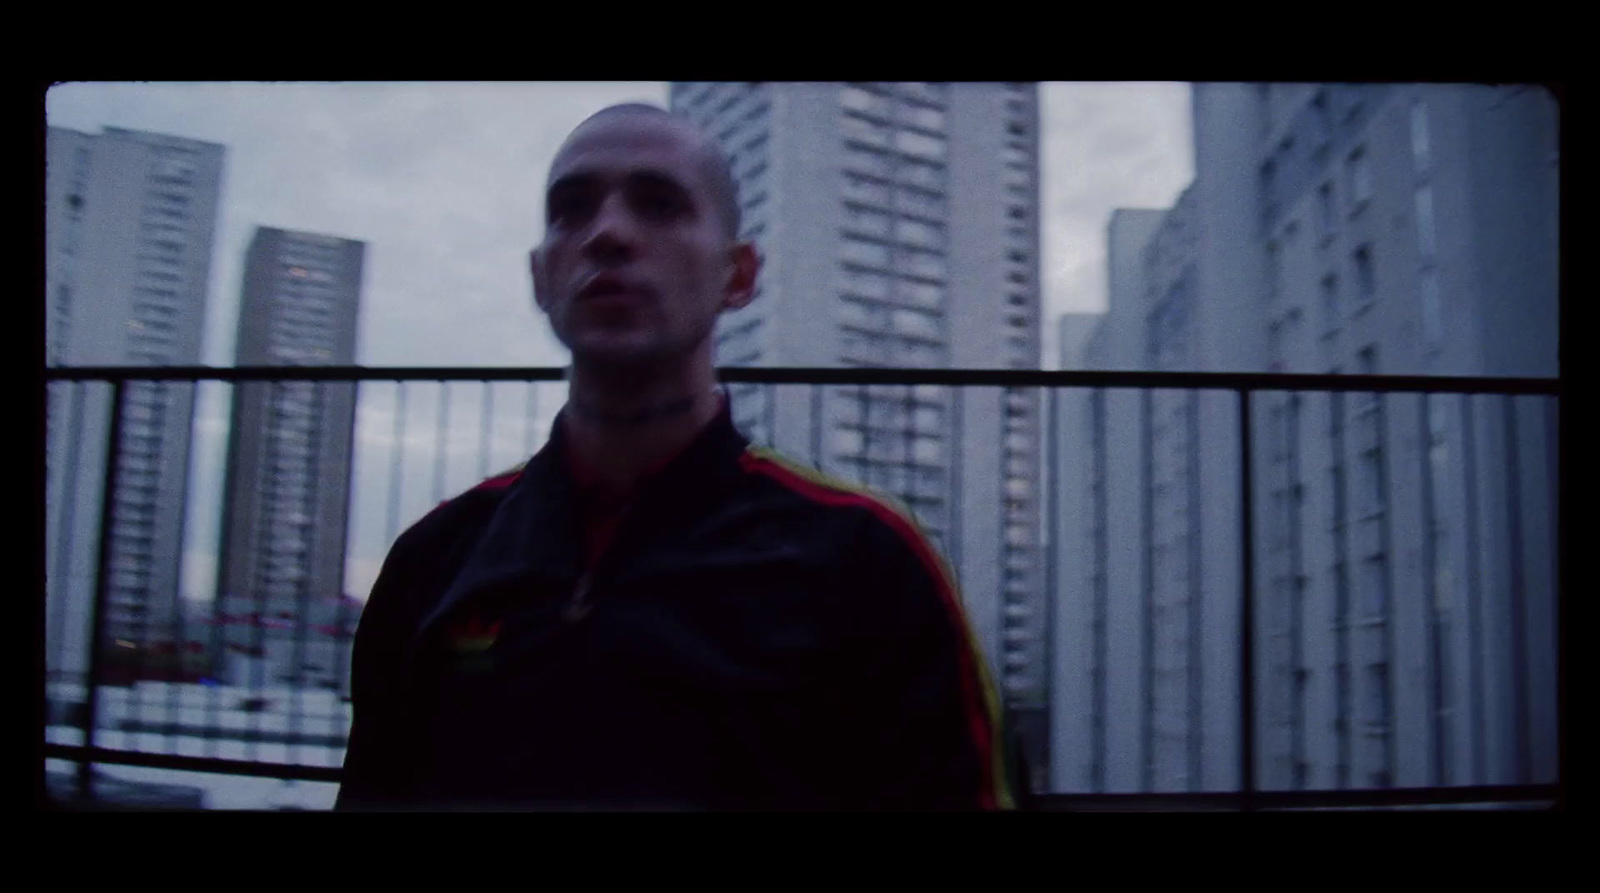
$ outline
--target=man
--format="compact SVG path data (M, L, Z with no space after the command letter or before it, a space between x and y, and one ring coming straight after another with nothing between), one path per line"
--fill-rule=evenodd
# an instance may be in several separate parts
M750 303L760 262L752 244L740 242L737 191L723 154L685 121L648 105L606 108L579 126L556 155L546 188L546 236L530 258L535 300L572 356L568 400L545 447L521 468L488 481L437 508L398 538L375 585L356 635L353 668L354 719L338 804L341 809L980 809L1012 806L997 700L945 565L909 518L886 502L751 446L732 426L726 399L715 387L711 337L717 316Z

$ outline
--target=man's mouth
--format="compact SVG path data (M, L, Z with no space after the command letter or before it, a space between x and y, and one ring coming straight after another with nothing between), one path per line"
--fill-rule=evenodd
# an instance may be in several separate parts
M582 301L609 299L642 299L650 297L650 289L642 284L609 274L599 274L584 284L577 294L577 300Z

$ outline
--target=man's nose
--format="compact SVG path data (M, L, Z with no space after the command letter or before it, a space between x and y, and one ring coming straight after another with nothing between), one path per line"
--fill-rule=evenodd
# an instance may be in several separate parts
M628 259L636 246L634 224L628 209L621 196L613 195L607 197L598 208L582 247L586 256L599 262L614 263Z

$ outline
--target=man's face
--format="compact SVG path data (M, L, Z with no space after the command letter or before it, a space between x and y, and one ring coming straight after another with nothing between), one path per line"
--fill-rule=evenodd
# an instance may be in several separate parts
M754 286L754 250L728 237L695 138L671 121L636 115L620 115L587 123L571 137L552 165L546 197L546 232L531 259L536 301L576 360L622 367L651 367L690 356L698 349L707 350L717 314L747 304Z

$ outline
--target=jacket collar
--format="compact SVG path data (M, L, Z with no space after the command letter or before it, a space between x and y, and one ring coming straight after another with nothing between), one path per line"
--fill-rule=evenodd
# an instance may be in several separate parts
M549 440L529 461L519 476L511 483L450 586L418 627L419 637L452 608L475 593L514 581L543 579L575 583L582 571L582 546L577 483L574 479L568 437L567 407L555 419ZM626 550L639 531L686 524L718 502L742 476L738 460L750 441L733 425L730 398L724 397L718 413L674 459L640 483L630 502L631 512L612 548Z

